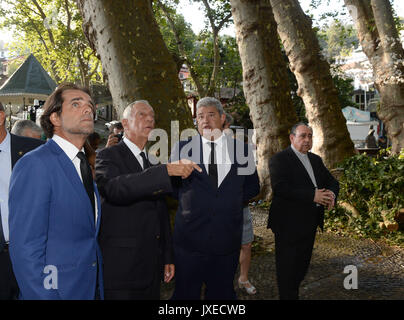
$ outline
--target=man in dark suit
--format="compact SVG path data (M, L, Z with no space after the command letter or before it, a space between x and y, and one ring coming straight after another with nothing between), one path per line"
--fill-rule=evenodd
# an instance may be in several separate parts
M339 189L338 181L334 178L324 165L320 157L310 152L312 145L312 129L304 123L299 123L292 127L290 136L291 146L273 156L270 161L270 174L273 193L273 198L269 211L268 228L271 228L275 235L276 265L277 279L280 299L299 299L299 287L309 267L317 226L323 229L324 208L331 209L334 205Z
M171 154L171 160L186 159L202 164L202 172L195 171L186 179L177 179L174 194L178 197L179 205L175 220L174 239L174 246L176 270L176 280L175 289L172 299L177 300L193 300L200 299L202 284L206 285L205 300L231 300L236 298L233 282L239 259L243 222L243 205L259 193L259 183L252 152L244 142L226 135L222 132L225 116L221 103L216 98L206 97L197 102L197 119L199 135L187 141L181 141L174 148Z
M3 106L0 102L0 190L0 274L0 300L17 299L19 290L12 268L8 248L9 239L8 216L8 198L10 177L12 169L18 160L26 153L34 149L45 142L37 139L22 137L7 132L5 124L6 114Z
M41 118L41 125L48 139L47 143L30 152L18 161L11 174L9 199L10 217L10 256L13 268L20 290L19 298L31 300L57 300L61 299L88 300L103 298L101 253L97 241L101 212L98 191L93 181L90 168L84 153L83 146L88 136L94 129L95 106L88 89L71 84L62 84L46 100Z
M99 240L102 249L104 264L105 299L117 299L132 300L151 299L158 300L160 296L160 290L161 272L164 265L164 281L168 282L174 277L174 270L169 218L164 196L172 191L170 176L181 176L185 178L195 169L201 169L194 164L169 164L151 165L151 155L148 155L145 147L150 133L154 127L155 122L153 109L147 101L140 100L132 103L124 110L122 122L125 134L123 140L112 146L99 151L96 158L96 179L102 199L102 207L103 215Z

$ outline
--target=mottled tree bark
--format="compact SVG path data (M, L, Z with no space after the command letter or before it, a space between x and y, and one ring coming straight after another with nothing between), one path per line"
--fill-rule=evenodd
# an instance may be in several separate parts
M146 0L123 0L119 1L99 0L79 0L78 5L83 17L83 28L90 43L100 57L103 69L107 75L109 87L117 113L121 117L125 107L135 100L143 99L148 100L153 107L156 115L156 127L164 129L170 134L170 121L179 120L181 129L193 127L190 109L187 104L186 98L178 76L176 65L164 42L151 8L150 1Z
M299 4L298 0L270 0L278 27L278 32L286 51L292 72L295 74L299 88L297 94L303 99L306 110L306 116L314 132L313 151L321 156L327 167L333 167L345 158L354 154L354 149L338 99L338 94L331 77L330 66L321 54L320 47L309 17L305 15Z
M298 120L292 102L290 93L291 91L289 83L285 61L282 55L276 29L276 24L270 6L269 0L231 0L232 12L236 30L237 41L243 69L243 89L250 111L250 115L256 131L258 170L261 186L261 195L268 199L270 192L269 167L269 160L272 155L290 145L289 130Z
M373 0L369 1L351 0L344 0L352 16L357 28L359 38L363 51L367 56L373 68L374 79L376 88L380 94L381 99L379 108L377 112L378 116L382 120L386 127L388 136L392 142L392 152L397 155L404 146L404 51L397 32L394 21L390 2L387 0Z

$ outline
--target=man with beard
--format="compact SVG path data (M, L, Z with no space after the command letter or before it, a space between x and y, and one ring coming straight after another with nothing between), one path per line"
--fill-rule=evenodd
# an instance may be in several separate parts
M21 158L14 168L11 176L9 202L10 216L10 254L15 274L20 290L20 299L94 299L103 297L101 255L97 240L100 216L100 202L97 189L93 181L90 168L84 152L83 146L88 136L94 129L95 106L88 90L68 83L57 88L46 101L41 119L41 126L49 139L47 143Z

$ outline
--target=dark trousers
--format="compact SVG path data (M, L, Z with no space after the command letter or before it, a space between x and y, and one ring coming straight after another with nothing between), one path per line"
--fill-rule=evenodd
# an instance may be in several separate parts
M189 252L181 248L175 247L174 251L176 272L175 273L175 289L171 300L200 300L202 284L205 283L206 287L205 296L205 300L235 300L236 296L233 283L238 264L239 252L221 256L211 255Z
M9 253L7 247L0 252L0 300L14 300L18 299L19 290L18 285L13 272Z
M314 230L313 232L309 233L304 237L292 240L289 234L285 234L275 233L275 250L277 282L279 293L279 298L282 300L297 300L299 297L299 287L307 272L310 263L316 231Z
M147 288L143 288L138 290L132 289L116 289L112 290L108 288L104 288L104 299L107 300L160 300L161 271L159 267L155 274L152 282Z

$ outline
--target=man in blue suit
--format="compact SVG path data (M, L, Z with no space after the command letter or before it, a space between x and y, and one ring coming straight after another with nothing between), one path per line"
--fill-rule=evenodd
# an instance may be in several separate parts
M171 154L171 160L188 159L201 164L202 172L194 170L188 178L182 179L178 178L173 182L175 193L179 201L179 207L176 215L173 239L176 270L175 289L172 299L177 300L200 299L202 283L206 285L205 300L232 300L236 298L233 283L237 267L241 243L243 220L243 205L259 193L259 182L252 153L242 141L227 136L222 132L225 116L221 103L216 98L206 97L197 102L197 121L199 134L188 141L182 141L175 146Z
M102 271L101 253L97 241L100 216L100 202L97 189L92 179L91 169L83 152L83 146L88 135L93 132L95 108L88 90L69 84L61 86L47 99L41 119L41 126L49 139L47 143L27 154L16 164L11 176L9 197L10 255L14 271L20 290L20 299L86 299L103 298Z

